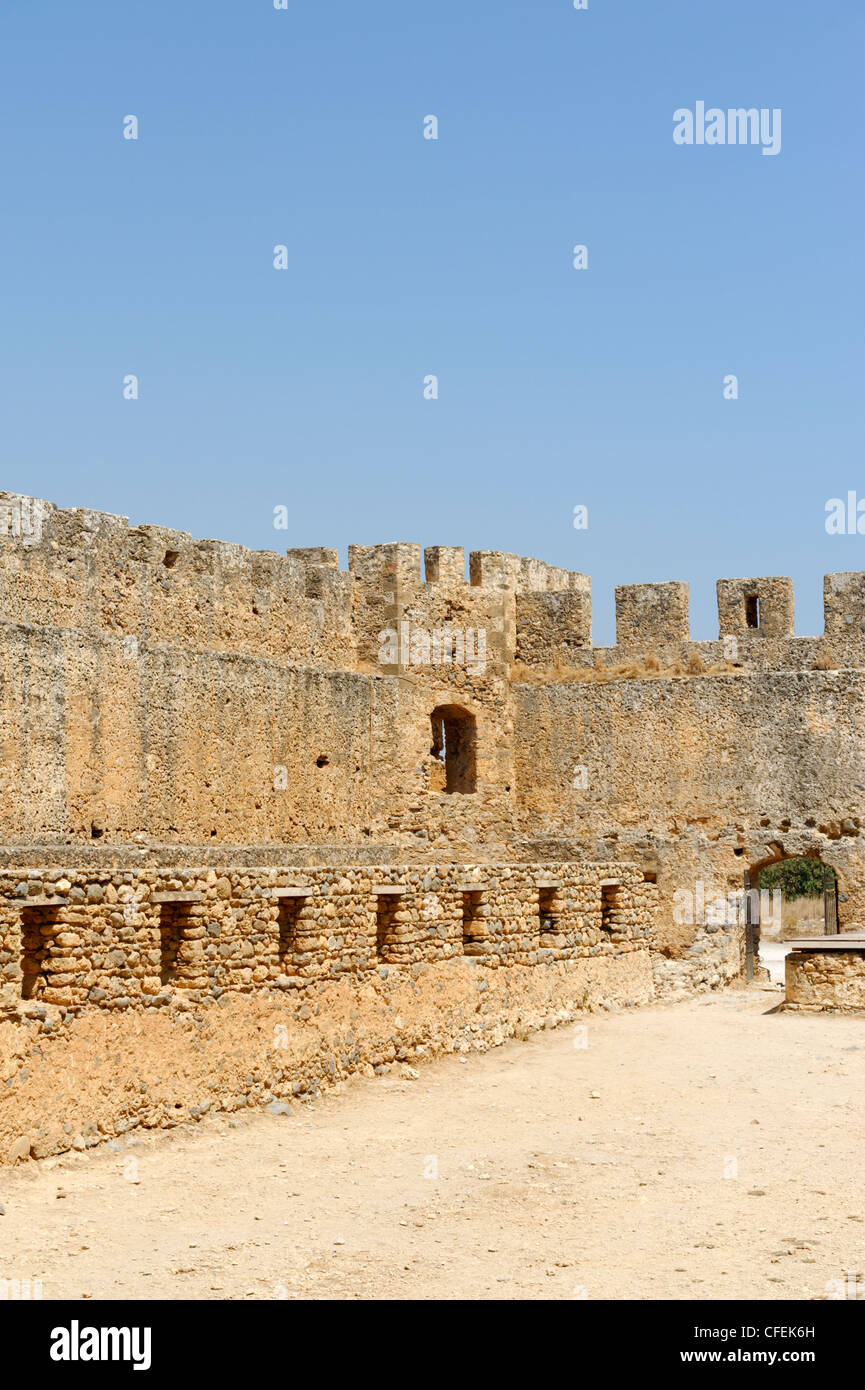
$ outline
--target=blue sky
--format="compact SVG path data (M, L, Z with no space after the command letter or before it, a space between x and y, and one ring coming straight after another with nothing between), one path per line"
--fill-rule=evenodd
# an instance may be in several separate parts
M686 0L592 0L582 13L569 0L291 1L279 12L270 0L148 0L148 4L5 0L0 27L0 266L0 429L3 488L269 549L355 542L408 540L530 554L593 575L596 642L613 639L613 585L670 578L690 581L693 636L716 637L714 581L723 576L793 574L800 633L822 630L822 573L865 568L865 536L827 536L825 500L865 486L862 464L863 217L861 68L865 12L858 0L731 0L717 6ZM696 104L782 109L782 153L766 158L756 146L676 147L672 112ZM123 376L139 376L139 400L122 399ZM572 269L574 244L589 246L589 269ZM289 506L289 532L273 530L273 508ZM121 138L125 115L139 116L139 140ZM289 247L289 270L273 270L274 245ZM589 507L589 530L573 530L574 505ZM723 399L725 374L738 375L739 400ZM423 378L438 375L439 400L424 400ZM438 117L439 140L423 139L423 118Z

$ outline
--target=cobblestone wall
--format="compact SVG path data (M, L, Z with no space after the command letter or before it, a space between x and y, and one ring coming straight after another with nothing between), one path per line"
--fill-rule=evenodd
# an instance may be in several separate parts
M485 967L539 964L591 956L618 956L649 945L653 926L656 890L632 864L547 863L510 865L383 866L121 871L42 869L0 874L0 1002L10 1011L27 1013L44 1004L67 1010L183 1007L232 992L301 990L313 983L468 955Z

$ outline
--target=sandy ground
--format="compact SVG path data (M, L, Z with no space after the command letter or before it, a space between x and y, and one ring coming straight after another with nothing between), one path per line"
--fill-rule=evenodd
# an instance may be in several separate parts
M781 996L776 989L754 988L634 1011L588 1016L584 1035L575 1024L460 1061L456 1056L421 1066L416 1079L391 1076L352 1081L338 1094L293 1108L291 1116L208 1117L194 1128L148 1133L121 1150L100 1149L0 1170L0 1278L42 1278L44 1298L210 1299L275 1298L826 1298L828 1282L865 1269L865 1231L861 1151L865 1097L865 1018L771 1014Z

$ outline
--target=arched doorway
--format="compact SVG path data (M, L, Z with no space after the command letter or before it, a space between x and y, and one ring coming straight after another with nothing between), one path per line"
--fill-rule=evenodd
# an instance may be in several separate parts
M470 794L476 792L476 721L474 715L458 705L443 705L435 708L431 715L432 739L431 756L445 764L445 791L449 793Z
M746 878L746 920L746 974L752 979L757 964L767 970L773 983L783 983L786 956L796 939L838 933L838 880L834 869L815 856L784 856L757 864Z

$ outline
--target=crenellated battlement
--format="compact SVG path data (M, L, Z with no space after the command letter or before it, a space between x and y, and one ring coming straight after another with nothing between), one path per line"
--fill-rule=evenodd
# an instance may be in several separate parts
M316 546L261 551L156 525L130 526L127 517L82 508L60 509L47 500L0 492L0 590L4 623L127 636L147 645L230 652L327 670L366 670L380 660L381 634L405 622L434 631L456 625L484 632L493 673L501 679L515 659L532 668L606 666L654 657L666 665L698 658L704 664L746 661L764 669L812 669L815 664L865 667L865 571L827 575L824 582L825 634L802 639L795 636L793 580L777 576L717 580L718 642L693 642L689 631L689 584L679 581L623 585L616 588L616 647L593 647L591 581L587 575L507 552L472 551L467 560L464 548L403 542L349 546L347 570L341 569L336 548ZM382 674L402 673L406 662L383 666Z
M653 655L668 659L686 659L693 655L709 661L725 660L736 665L744 657L767 669L811 668L815 661L860 667L865 665L865 573L828 574L824 580L824 634L812 637L794 636L794 587L792 579L780 576L719 579L716 585L719 637L717 642L693 642L690 635L688 584L681 581L618 586L615 592L617 636L616 648L597 649L604 663Z

